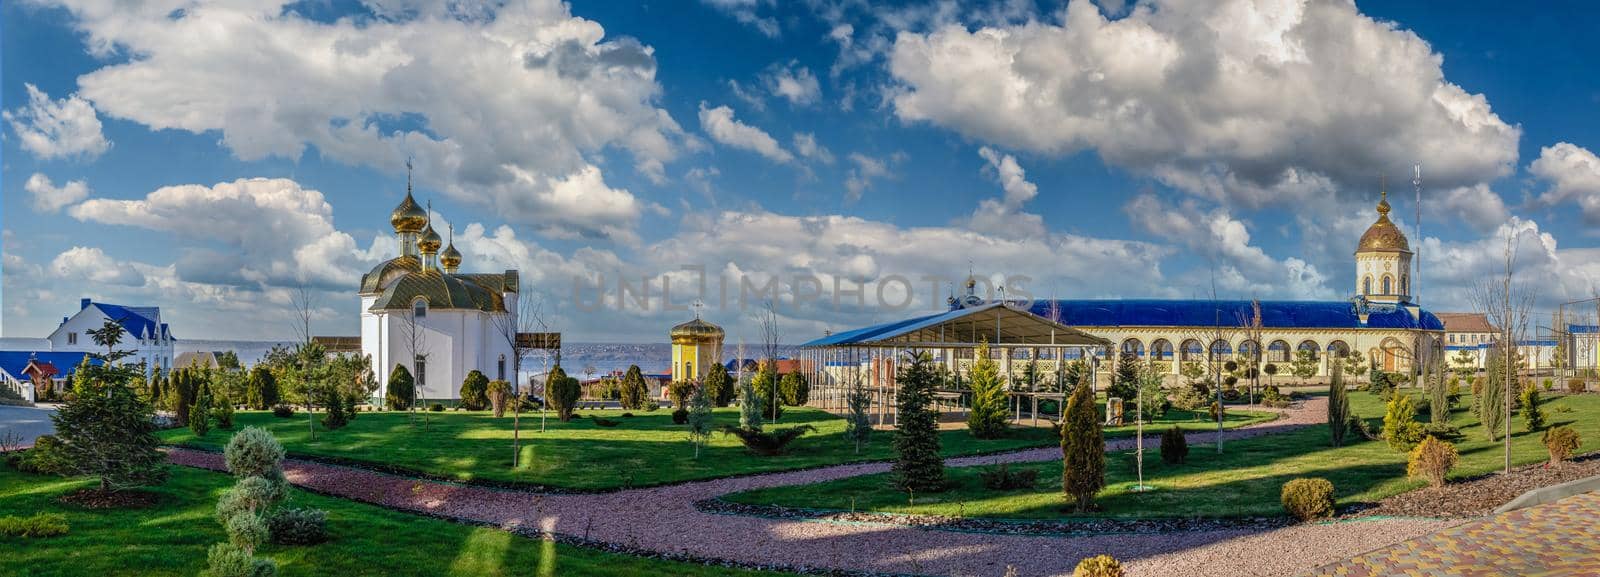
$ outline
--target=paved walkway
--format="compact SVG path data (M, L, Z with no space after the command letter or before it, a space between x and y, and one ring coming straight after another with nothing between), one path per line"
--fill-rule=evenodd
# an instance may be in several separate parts
M5 405L0 405L0 437L4 437L8 432L15 435L19 438L22 445L31 446L36 437L53 433L53 424L49 417L55 412L53 408L43 407L24 407Z
M1069 575L1079 559L1103 553L1115 554L1135 576L1196 576L1291 575L1365 551L1442 529L1457 522L1395 519L1294 526L1272 530L1235 530L1080 537L1020 536L925 530L898 525L790 520L711 514L694 509L693 502L729 493L757 488L797 485L888 471L887 463L858 464L591 495L547 495L441 483L290 459L284 464L289 481L315 490L394 508L494 524L509 529L534 529L636 548L761 565L778 565L900 573L999 577L1012 565L1020 576ZM1317 400L1275 422L1224 433L1226 439L1238 439L1308 425L1326 410ZM1060 459L1059 449L1044 448L1005 455L951 459L949 466L973 466L1003 460L1020 462ZM177 449L170 456L178 464L220 469L222 455ZM1132 438L1112 442L1112 451L1132 446ZM1210 442L1216 433L1198 433L1195 442Z
M1317 576L1379 577L1392 575L1458 577L1543 576L1600 576L1600 493L1585 493L1547 504L1501 514L1473 521L1429 535L1399 543L1320 568L1307 574Z

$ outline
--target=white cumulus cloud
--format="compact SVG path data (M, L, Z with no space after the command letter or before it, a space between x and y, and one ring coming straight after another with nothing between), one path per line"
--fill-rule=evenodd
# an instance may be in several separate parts
M3 116L19 139L21 147L43 160L71 157L95 158L112 146L102 132L102 125L93 106L76 93L61 99L52 100L49 95L30 83L24 85L28 95L28 103L15 109L4 111Z
M734 118L732 109L725 105L707 109L706 103L700 102L699 119L701 127L714 141L732 147L750 151L779 163L788 163L794 160L793 154L784 148L768 133L757 127L746 124Z
M1416 34L1359 13L1350 2L1254 2L1242 0L1190 3L1162 0L1138 5L1124 18L1109 20L1088 0L1073 0L1057 20L969 28L950 24L926 33L900 33L889 57L892 106L901 121L936 123L973 138L1021 150L1063 155L1090 148L1110 163L1145 174L1195 194L1256 206L1276 202L1292 202L1330 191L1371 189L1375 174L1422 162L1434 186L1452 188L1486 182L1510 173L1516 163L1520 129L1499 119L1483 95L1471 94L1444 78L1440 56Z
M42 213L54 213L69 205L79 202L88 197L91 191L84 180L71 180L58 188L49 177L41 173L33 173L24 184L24 190L32 196L32 205L35 210Z
M1600 224L1600 157L1587 149L1567 142L1560 142L1552 146L1542 148L1540 156L1528 166L1529 173L1549 184L1549 189L1537 197L1541 203L1552 205L1564 202L1574 201L1580 206L1586 224Z

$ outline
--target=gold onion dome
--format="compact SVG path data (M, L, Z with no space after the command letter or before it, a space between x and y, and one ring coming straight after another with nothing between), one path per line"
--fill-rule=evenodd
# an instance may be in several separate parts
M428 214L416 203L408 188L407 197L392 211L391 222L396 233L416 233L423 230L428 224Z
M1386 199L1386 192L1384 192L1377 206L1379 218L1362 236L1359 243L1357 252L1379 251L1384 252L1409 252L1409 243L1406 237L1394 223L1388 217L1391 208Z
M670 332L670 338L721 338L725 335L723 329L712 323L697 318L690 321L679 324L673 327Z
M455 269L462 263L462 254L454 247L452 241L443 251L440 256L440 261L442 266L448 269Z
M438 251L442 244L442 239L432 227L428 224L417 241L417 246L420 252L425 253L434 253Z

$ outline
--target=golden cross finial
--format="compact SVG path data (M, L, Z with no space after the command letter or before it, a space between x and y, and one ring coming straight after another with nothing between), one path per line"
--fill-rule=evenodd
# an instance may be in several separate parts
M405 164L408 170L407 177L407 188L408 196L412 191L412 179L413 161L409 155Z

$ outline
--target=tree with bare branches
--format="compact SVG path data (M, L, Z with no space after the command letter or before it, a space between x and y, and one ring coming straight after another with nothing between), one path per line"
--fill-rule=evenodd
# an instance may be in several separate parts
M1510 429L1513 386L1517 378L1516 343L1526 337L1531 316L1530 311L1536 292L1533 287L1514 281L1515 257L1519 238L1515 231L1508 228L1503 257L1503 273L1494 278L1486 278L1475 285L1468 295L1475 311L1485 314L1498 333L1494 354L1503 356L1502 370L1489 372L1485 379L1485 396L1494 388L1501 411L1497 423L1502 430L1498 432L1503 441L1504 472L1509 474L1511 467L1511 450ZM1495 431L1489 430L1491 440L1497 435ZM1490 419L1482 419L1486 425Z
M519 296L515 311L501 311L492 316L495 333L506 343L512 352L512 381L520 381L522 362L536 351L533 342L518 337L520 333L549 332L549 328L543 314L543 300L532 294ZM515 390L515 404L513 408L513 470L520 465L520 414L522 405L529 397L530 390L518 382ZM545 429L544 418L548 402L541 398L541 431Z
M763 352L763 358L760 365L765 374L772 375L776 372L776 361L782 335L773 301L768 300L757 314L757 319L761 332ZM780 401L781 397L778 392L779 378L765 378L767 386L771 388L771 392L763 392L770 404L771 421L776 422L781 414Z

